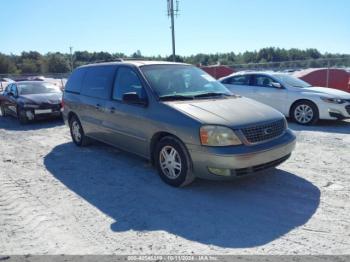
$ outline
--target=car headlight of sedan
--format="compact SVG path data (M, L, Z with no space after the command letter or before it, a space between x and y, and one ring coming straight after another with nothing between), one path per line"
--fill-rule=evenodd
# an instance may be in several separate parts
M344 99L337 98L325 97L320 97L324 102L336 104L342 104L346 102Z
M23 107L26 108L31 108L35 109L39 108L39 105L31 104L24 104Z
M233 130L227 127L221 126L209 125L205 125L200 128L200 138L202 145L211 146L225 146L238 145L242 144L242 143L238 136L235 134Z

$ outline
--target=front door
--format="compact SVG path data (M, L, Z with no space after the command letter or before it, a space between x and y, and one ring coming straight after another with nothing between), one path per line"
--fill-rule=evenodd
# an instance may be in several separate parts
M281 85L281 88L274 87L274 83L277 83L277 81L266 75L255 75L253 81L253 83L255 91L255 95L254 99L255 99L260 102L268 105L274 108L283 113L284 114L288 104L287 101L288 94L286 89L284 89Z
M149 153L148 132L150 123L147 117L148 113L148 107L143 105L125 103L123 100L123 95L127 93L136 93L141 99L146 99L147 95L136 71L133 68L122 66L118 69L114 84L112 96L112 100L108 102L107 109L109 112L109 116L102 125L110 129L109 135L107 137L110 141L112 143L118 147L145 157L148 157Z

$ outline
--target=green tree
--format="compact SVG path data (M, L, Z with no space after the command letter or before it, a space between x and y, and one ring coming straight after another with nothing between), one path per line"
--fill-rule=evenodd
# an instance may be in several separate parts
M12 61L11 57L8 56L0 53L0 74L15 73L17 72L17 68L14 62L15 61Z
M51 73L66 73L70 71L69 63L67 57L60 53L51 53L47 54L47 60L48 72Z

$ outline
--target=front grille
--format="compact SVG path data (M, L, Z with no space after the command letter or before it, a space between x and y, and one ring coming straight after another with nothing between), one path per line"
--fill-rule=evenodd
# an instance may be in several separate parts
M266 163L259 165L253 166L253 167L237 169L231 170L231 175L234 176L242 176L250 174L256 172L262 171L269 168L275 167L280 164L287 160L291 155L292 154L289 154L279 159Z
M53 109L55 111L59 111L61 108L61 104L54 104L46 103L42 103L41 105L40 103L39 109Z
M246 128L241 129L242 132L248 142L253 144L256 143L264 142L264 141L272 139L281 135L282 135L286 128L285 119L280 120L264 124Z
M345 107L349 115L350 113L350 105L349 105ZM350 101L350 100L349 99L349 101Z

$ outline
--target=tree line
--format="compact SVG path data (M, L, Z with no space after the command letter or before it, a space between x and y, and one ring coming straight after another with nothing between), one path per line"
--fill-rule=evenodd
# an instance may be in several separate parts
M329 65L332 60L332 66L342 65L343 66L350 66L350 55L346 54L341 54L321 53L316 49L307 49L303 50L294 48L288 49L270 47L264 48L257 51L248 51L241 53L237 53L231 52L227 53L205 54L199 54L187 56L176 56L176 61L197 65L212 65L217 64L228 65L236 67L249 68L249 66L258 63L262 65L269 63L273 63L284 69L289 66L298 67L323 67ZM106 61L114 61L120 58L142 59L172 61L172 56L143 56L141 52L138 50L129 56L122 53L76 51L73 55L58 52L42 54L36 51L23 52L19 55L8 55L0 53L0 74L36 74L59 73L69 73L71 69L85 64Z

